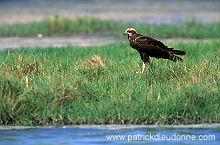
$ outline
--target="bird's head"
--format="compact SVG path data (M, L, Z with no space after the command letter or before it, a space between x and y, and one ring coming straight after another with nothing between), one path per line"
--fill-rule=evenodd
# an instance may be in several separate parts
M133 28L127 28L124 33L124 35L132 36L132 35L137 33L137 31Z

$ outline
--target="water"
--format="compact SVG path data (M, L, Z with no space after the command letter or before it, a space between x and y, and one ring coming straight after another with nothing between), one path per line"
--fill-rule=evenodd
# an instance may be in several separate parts
M99 145L103 144L110 145L136 144L152 144L161 145L165 144L176 145L176 144L183 145L193 144L206 145L206 144L219 145L220 143L220 125L202 126L179 126L175 127L171 126L143 126L139 125L135 126L112 125L106 126L77 126L47 127L49 126L44 127L24 126L0 127L0 144L3 145L60 145L60 144L65 145ZM201 140L197 140L200 138Z
M32 21L37 21L41 20L46 17L56 14L63 14L71 18L90 16L102 19L113 20L121 20L129 22L134 22L139 21L151 23L173 23L187 19L193 18L199 21L206 22L219 21L220 19L219 15L220 5L220 0L155 0L114 0L62 0L0 0L0 25L6 23L10 24L17 23L26 23Z

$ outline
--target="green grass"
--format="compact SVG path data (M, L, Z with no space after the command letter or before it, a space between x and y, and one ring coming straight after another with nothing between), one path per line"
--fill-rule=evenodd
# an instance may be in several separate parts
M4 37L23 36L36 36L37 34L50 35L54 35L80 33L91 33L104 30L113 29L113 28L118 23L116 23L109 21L102 21L102 20L90 17L78 18L74 20L73 20L62 15L55 15L44 19L44 20L37 22L24 23L24 24L20 23L16 24L8 25L7 24L0 26L0 36Z
M24 24L17 24L7 25L7 24L0 26L0 37L28 36L36 36L39 34L43 34L44 36L53 35L64 35L86 33L94 33L106 31L112 35L118 38L124 38L123 33L127 27L132 27L137 29L139 33L150 36L160 38L180 37L187 38L220 38L220 22L204 23L198 22L193 19L189 19L178 23L174 25L170 24L152 24L137 22L130 23L128 24L121 21L114 21L102 20L90 17L78 18L74 20L61 15L54 15L56 16L51 16L41 21L37 22L32 22Z
M170 46L186 51L187 55L183 57L185 61L176 63L167 60L151 58L151 64L146 70L146 74L136 74L136 72L141 70L141 62L138 52L130 47L128 43L122 43L99 46L94 46L86 48L82 47L74 47L70 46L59 48L50 47L46 48L30 48L18 50L11 50L10 54L6 51L0 54L1 69L0 70L0 124L35 125L40 125L53 124L57 125L68 124L181 124L204 123L213 123L220 122L220 107L219 82L220 76L219 63L220 59L219 52L219 40L216 39L204 42L170 44Z

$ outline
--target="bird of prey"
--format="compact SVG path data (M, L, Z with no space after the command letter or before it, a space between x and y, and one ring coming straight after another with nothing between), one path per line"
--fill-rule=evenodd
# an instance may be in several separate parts
M179 61L184 61L179 57L174 55L174 54L179 55L184 55L187 53L184 51L178 50L174 50L174 48L170 48L165 45L160 41L148 36L144 36L140 34L138 34L136 30L133 28L127 28L124 33L124 35L127 35L130 43L130 46L138 51L140 55L143 62L142 72L140 73L144 73L145 65L145 64L150 62L149 59L149 57L153 57L158 58L168 59L174 62Z

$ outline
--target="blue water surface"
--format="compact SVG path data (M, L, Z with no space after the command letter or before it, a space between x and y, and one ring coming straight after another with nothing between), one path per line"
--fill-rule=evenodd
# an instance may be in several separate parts
M147 127L143 127L127 128L119 127L117 130L117 127L111 128L89 128L67 127L49 127L51 128L41 127L33 128L28 128L0 129L0 145L103 145L114 145L137 144L144 145L148 144L161 145L167 144L172 145L208 145L206 144L215 145L220 145L220 128L187 128ZM191 137L193 134L196 138L195 140L189 139L184 140L184 136L189 135ZM160 137L166 136L168 140L164 140ZM198 140L199 136L203 137L202 140Z

